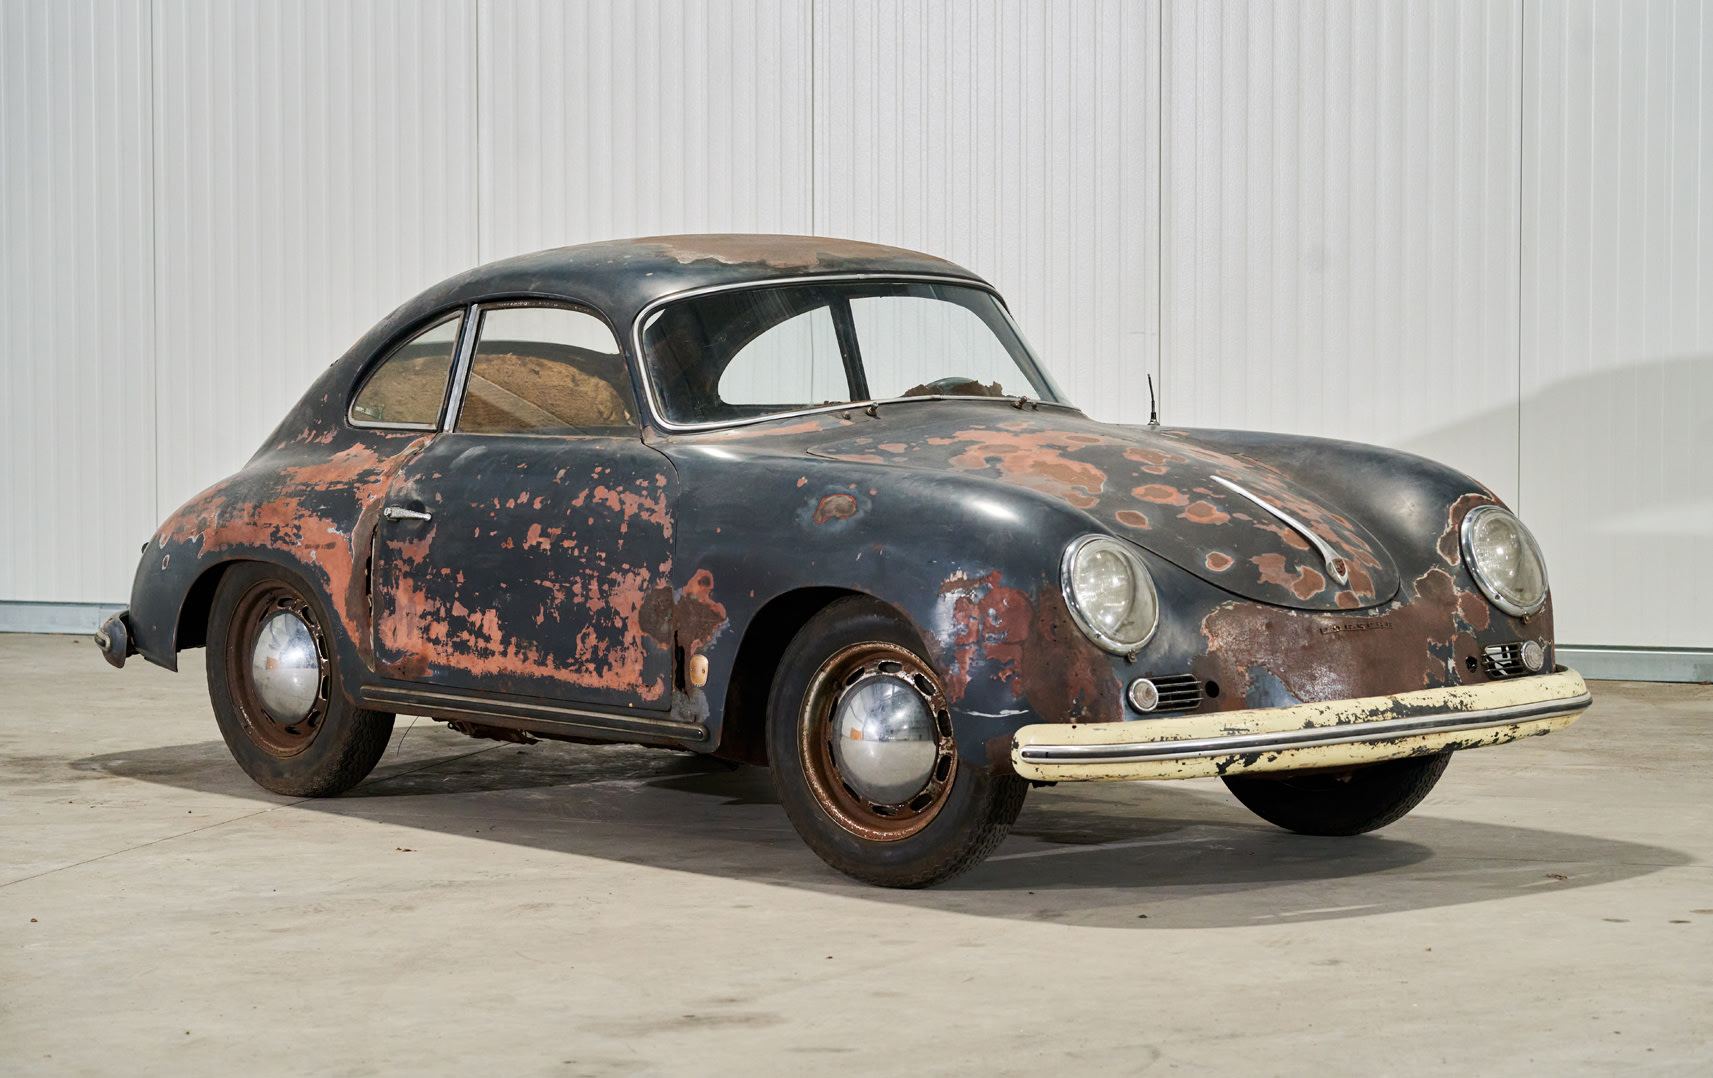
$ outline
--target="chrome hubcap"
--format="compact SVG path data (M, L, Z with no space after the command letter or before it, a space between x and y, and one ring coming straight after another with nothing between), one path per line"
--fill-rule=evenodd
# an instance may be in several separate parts
M251 655L251 680L259 700L272 719L281 724L295 723L306 717L318 699L321 674L320 656L312 630L297 614L289 610L280 610L268 616L259 630Z
M879 805L902 805L924 789L932 775L939 752L934 718L928 697L901 673L875 672L864 674L843 692L833 713L832 750L838 771L857 795Z

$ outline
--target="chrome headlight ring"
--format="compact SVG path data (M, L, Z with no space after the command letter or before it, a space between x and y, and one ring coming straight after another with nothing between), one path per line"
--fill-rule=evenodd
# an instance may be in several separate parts
M1501 611L1516 617L1529 617L1543 609L1549 593L1547 570L1536 540L1526 526L1510 511L1496 505L1483 505L1470 510L1465 516L1460 527L1460 542L1465 564L1483 594ZM1518 547L1519 565L1537 575L1539 594L1535 596L1519 591L1496 571L1496 567L1487 563L1478 544L1484 521L1508 528Z
M1147 644L1158 628L1158 598L1151 574L1141 557L1131 545L1108 535L1088 534L1075 539L1066 546L1061 562L1061 589L1072 618L1083 633L1105 650L1122 656L1134 653ZM1109 605L1115 597L1079 593L1078 576L1086 576L1092 559L1100 559L1109 571L1122 567L1128 578L1128 606L1114 624L1112 617L1103 617L1099 611L1103 598Z

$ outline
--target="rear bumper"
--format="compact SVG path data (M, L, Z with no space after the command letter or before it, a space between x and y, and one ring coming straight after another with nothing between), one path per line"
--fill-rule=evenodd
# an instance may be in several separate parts
M128 609L114 614L94 633L94 640L104 659L116 668L122 668L127 658L138 653L129 624Z
M1040 724L1023 727L1015 734L1010 757L1019 776L1038 781L1172 779L1351 766L1454 749L1481 747L1548 733L1571 724L1592 701L1580 674L1561 667L1551 674L1473 685L1414 691L1390 696L1100 724Z

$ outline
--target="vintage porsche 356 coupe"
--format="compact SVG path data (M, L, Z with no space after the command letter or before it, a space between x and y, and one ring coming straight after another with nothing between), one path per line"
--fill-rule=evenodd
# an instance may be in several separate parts
M144 547L129 606L96 636L111 663L135 654L173 670L183 649L203 647L214 712L237 763L266 789L301 796L338 794L362 780L384 751L396 712L432 716L473 737L636 742L770 765L791 823L828 864L859 879L898 887L934 884L976 864L1002 840L1033 782L1218 776L1260 817L1300 833L1355 834L1394 822L1426 796L1456 749L1496 744L1566 726L1591 702L1581 677L1555 665L1548 580L1535 540L1493 493L1465 475L1409 454L1325 439L1092 422L1058 391L990 285L954 263L894 248L805 236L686 236L591 244L507 259L460 274L399 307L329 367L246 465L175 512Z

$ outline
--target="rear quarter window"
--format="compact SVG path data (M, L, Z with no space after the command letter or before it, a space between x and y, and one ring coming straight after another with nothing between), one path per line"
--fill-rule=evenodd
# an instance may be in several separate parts
M370 374L354 399L349 412L349 420L356 425L434 427L438 425L456 352L463 316L459 312L440 320L394 349Z

